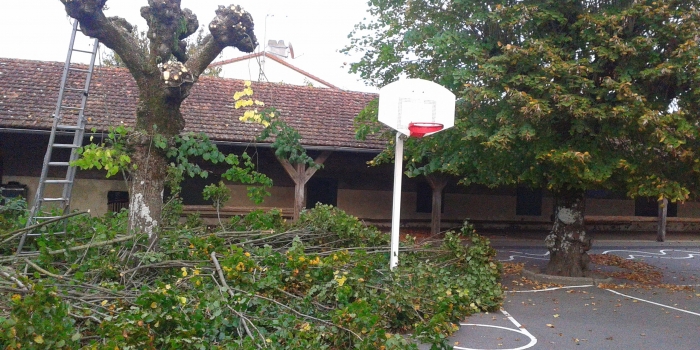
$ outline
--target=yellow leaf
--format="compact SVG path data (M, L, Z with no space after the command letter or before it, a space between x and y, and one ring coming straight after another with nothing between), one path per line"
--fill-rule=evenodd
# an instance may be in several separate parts
M152 302L150 306L150 307L154 309L157 308L157 304L156 302Z
M43 337L40 335L38 335L34 337L34 342L36 342L38 344L43 344L44 342Z

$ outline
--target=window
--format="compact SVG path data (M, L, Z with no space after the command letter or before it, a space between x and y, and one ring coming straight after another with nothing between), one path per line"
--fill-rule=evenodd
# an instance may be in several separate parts
M656 198L647 197L635 198L635 216L654 217L658 217L658 202ZM677 217L677 203L668 202L667 217Z
M518 187L516 195L516 215L529 216L540 216L542 213L542 189L533 189L526 187Z
M325 204L335 206L337 206L337 199L338 183L337 179L329 178L317 178L313 177L307 182L306 189L307 193L306 208L311 208L315 207L317 203Z
M124 191L108 191L108 198L107 202L108 206L108 212L119 212L123 209L129 209L129 197L128 192Z
M418 182L416 185L416 212L421 213L432 213L432 198L433 192L432 188L428 182ZM441 213L444 213L444 198L445 200L444 189L441 198Z

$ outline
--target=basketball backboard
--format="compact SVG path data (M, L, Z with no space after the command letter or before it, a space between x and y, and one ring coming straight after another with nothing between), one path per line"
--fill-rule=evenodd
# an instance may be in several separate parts
M454 126L455 108L456 99L454 94L440 85L430 81L419 79L405 79L388 84L379 90L379 104L378 117L379 121L405 135L410 135L409 123L433 123L442 124L442 131Z

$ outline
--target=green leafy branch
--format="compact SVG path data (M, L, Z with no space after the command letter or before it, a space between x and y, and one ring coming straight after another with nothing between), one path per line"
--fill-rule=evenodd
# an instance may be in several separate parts
M249 81L244 82L244 90L234 93L235 109L245 108L245 113L238 119L244 122L261 124L264 128L261 133L257 138L258 142L270 138L274 138L271 146L275 151L277 157L288 160L291 164L304 164L311 167L320 167L306 152L305 148L301 145L301 136L297 130L278 117L280 113L274 108L269 108L259 111L257 108L265 106L264 102L254 99L253 96L254 92Z

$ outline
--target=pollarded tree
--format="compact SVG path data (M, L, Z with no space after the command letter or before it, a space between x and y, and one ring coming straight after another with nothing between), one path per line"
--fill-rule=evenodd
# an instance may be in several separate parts
M441 170L461 175L464 183L479 183L491 186L522 184L549 189L555 199L555 223L545 242L551 254L547 273L568 276L586 275L590 240L584 228L585 192L590 189L626 190L630 196L656 196L674 201L687 199L700 180L697 159L699 90L695 88L700 81L698 26L700 22L700 1L604 1L542 0L460 1L394 0L390 1L371 1L371 12L378 16L374 23L359 25L351 47L365 52L363 59L351 67L376 84L388 83L404 73L414 77L429 78L452 89L460 97L455 130L435 135L433 140L407 147L410 170L417 173ZM366 30L380 31L376 36L360 36Z
M107 18L102 12L107 0L61 0L69 16L79 21L83 33L98 40L117 54L131 73L137 84L139 93L136 117L135 132L129 136L128 145L132 149L131 190L129 226L131 230L147 233L154 242L163 204L162 197L167 167L165 147L151 147L155 136L170 140L181 133L186 123L180 111L181 104L188 96L192 87L207 67L221 52L225 47L232 46L244 52L252 52L258 43L253 32L253 18L239 6L218 7L216 16L208 26L210 33L189 58L185 39L198 29L197 17L188 9L180 9L180 0L148 0L148 6L141 7L141 15L146 21L149 27L147 34L150 46L146 52L139 49L139 44L131 33L132 27L125 19L116 17Z

